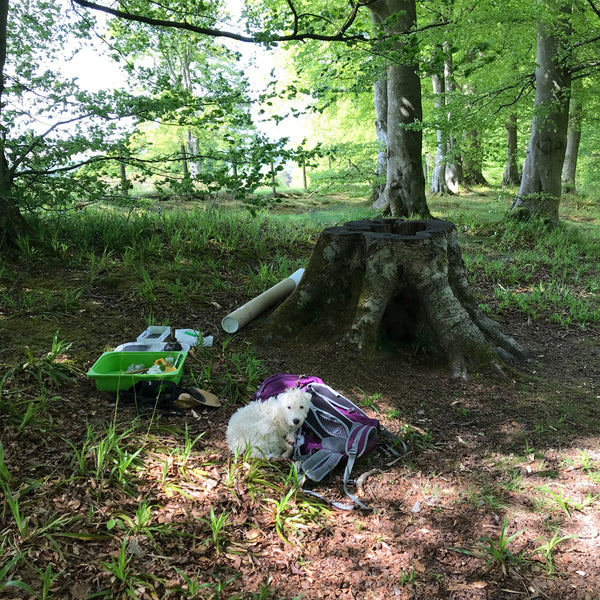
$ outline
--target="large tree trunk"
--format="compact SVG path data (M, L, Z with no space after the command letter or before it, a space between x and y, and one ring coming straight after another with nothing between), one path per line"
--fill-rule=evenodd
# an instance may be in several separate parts
M19 209L11 193L12 189L12 178L7 165L4 153L0 151L0 249L6 249L14 247L17 239L31 231Z
M573 193L576 191L575 181L579 147L581 136L581 126L583 113L582 105L579 99L576 95L571 95L567 143L562 175L562 181L566 190ZM575 89L575 83L572 88Z
M567 64L567 47L569 36L567 17L571 6L563 5L560 10L563 18L551 25L538 20L537 46L536 89L534 104L534 114L530 139L518 197L511 208L528 218L537 217L552 225L558 224L559 218L558 214L561 192L561 176L566 147L571 74Z
M438 195L444 195L449 193L445 177L447 143L445 129L438 126L436 132L436 152L432 174L430 193ZM444 96L445 90L444 75L436 73L432 75L432 82L436 112L439 120L441 118L442 110L445 105Z
M385 76L381 76L374 85L374 103L376 115L376 120L375 125L378 150L376 172L378 180L372 191L371 200L374 209L378 210L382 210L386 208L386 202L384 193L387 170L387 114L388 110L387 95L387 80Z
M520 184L520 175L517 161L518 143L517 114L511 113L505 125L507 140L507 146L505 167L502 180L502 186L516 186Z
M497 324L483 313L469 287L454 225L448 221L426 220L377 219L373 221L356 221L325 229L318 240L298 287L268 319L266 325L272 334L287 336L301 334L306 343L326 340L330 343L347 344L358 352L370 354L381 344L408 344L420 350L440 355L449 362L452 378L465 379L468 366L480 369L490 368L501 373L501 358L523 359L523 352L517 343L500 332Z
M416 24L416 7L415 0L378 0L368 5L373 21L382 24L387 35L400 35L400 40L394 45L399 57L387 67L387 179L384 191L385 201L393 216L409 216L413 214L425 217L430 215L425 196L425 182L422 160L422 133L420 125L422 119L421 90L414 38L408 34Z
M12 193L13 189L13 175L8 164L4 147L4 136L0 141L0 249L12 247L19 236L27 232L28 227L17 205ZM4 104L2 98L5 86L4 68L6 60L6 50L9 0L0 0L0 115Z

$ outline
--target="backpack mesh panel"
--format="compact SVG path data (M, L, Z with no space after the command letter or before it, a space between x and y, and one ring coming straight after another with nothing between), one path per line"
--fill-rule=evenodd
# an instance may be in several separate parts
M337 437L347 437L348 433L346 429L343 424L327 415L327 414L319 411L319 418L322 425L325 430L331 435Z

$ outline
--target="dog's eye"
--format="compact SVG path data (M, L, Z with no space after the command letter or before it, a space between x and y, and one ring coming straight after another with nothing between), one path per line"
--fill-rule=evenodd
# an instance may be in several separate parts
M290 410L292 409L291 406L288 406L287 409Z
M301 404L300 409L303 410L304 408L303 404L302 406Z

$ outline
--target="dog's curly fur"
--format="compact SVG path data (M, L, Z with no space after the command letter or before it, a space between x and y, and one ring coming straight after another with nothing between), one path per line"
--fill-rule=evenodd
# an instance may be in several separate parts
M233 414L229 422L226 433L226 440L229 448L233 453L242 454L250 447L250 456L265 458L288 458L292 455L296 432L302 425L309 411L311 395L299 388L291 388L275 396L271 397L264 401L253 401L241 408Z

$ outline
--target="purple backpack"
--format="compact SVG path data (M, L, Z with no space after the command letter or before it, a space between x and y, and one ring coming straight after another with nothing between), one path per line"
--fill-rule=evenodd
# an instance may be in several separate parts
M344 490L351 499L362 508L368 508L346 489L355 460L372 452L380 443L379 435L382 430L378 420L370 418L358 407L349 400L327 385L320 378L281 373L270 376L261 384L253 396L253 400L265 400L293 387L299 387L311 394L311 404L308 415L297 436L293 459L299 463L298 473L314 481L320 481L327 475L342 461L347 461L343 478ZM354 507L335 503L337 507L349 509Z

